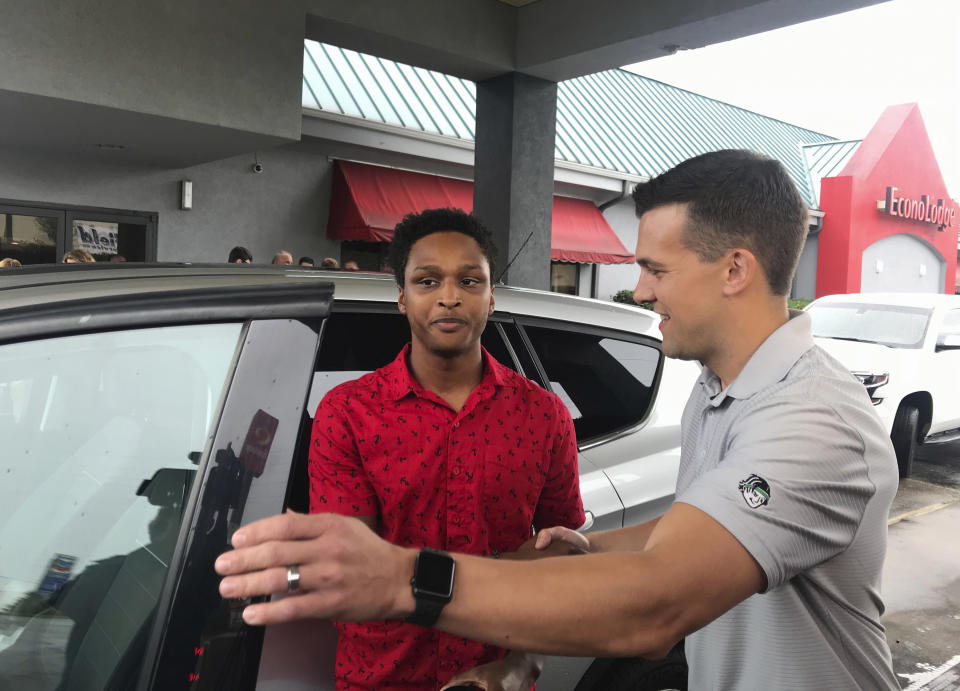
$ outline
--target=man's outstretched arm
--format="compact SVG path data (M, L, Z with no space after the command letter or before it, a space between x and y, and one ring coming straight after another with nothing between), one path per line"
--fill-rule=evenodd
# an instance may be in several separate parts
M764 573L743 546L717 522L693 506L678 503L656 524L643 551L599 554L532 561L504 561L456 554L455 592L435 627L454 634L513 649L558 654L617 656L665 654L680 638L702 626L765 586ZM245 597L285 592L287 564L299 564L302 594L248 607L243 614L248 623L258 625L311 617L357 621L407 617L415 607L409 583L417 551L394 546L381 540L358 521L328 514L275 516L246 526L233 535L236 549L221 556L216 566L223 579L220 592L226 597Z

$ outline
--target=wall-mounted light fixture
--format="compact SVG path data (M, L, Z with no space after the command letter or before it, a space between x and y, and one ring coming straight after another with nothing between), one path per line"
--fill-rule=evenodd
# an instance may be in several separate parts
M884 264L882 259L877 259L875 263L875 272L879 274L880 272L881 274L884 268Z
M193 182L189 180L181 180L180 185L181 198L180 203L180 208L184 210L192 209Z
M921 263L919 266L919 276L921 277L925 277L927 273L927 269L926 265Z

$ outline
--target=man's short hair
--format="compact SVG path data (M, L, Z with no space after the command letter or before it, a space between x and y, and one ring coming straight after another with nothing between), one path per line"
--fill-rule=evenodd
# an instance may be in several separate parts
M0 268L16 268L22 266L21 262L15 258L4 258L0 260Z
M230 250L228 261L230 263L235 263L239 260L243 262L252 262L253 256L251 252L246 247L240 246L236 246Z
M412 246L420 239L436 232L459 232L475 240L489 263L492 283L495 275L495 264L497 253L491 234L475 216L459 209L449 208L439 208L406 215L395 227L394 234L388 249L388 264L393 270L397 284L403 288L405 270Z
M285 257L289 256L292 264L292 254L285 250L279 250L274 256L271 262L271 264L277 265Z
M82 249L74 249L67 252L63 255L62 262L67 264L69 259L77 263L90 263L95 262L95 260L91 253Z
M314 266L315 262L313 258L308 256L301 256L298 261L298 265L303 265Z
M725 252L738 247L748 249L756 256L773 294L788 295L807 232L808 209L782 163L759 153L742 150L723 150L694 157L636 187L633 193L638 218L651 209L670 203L686 203L689 222L684 230L683 243L704 262L717 261Z
M327 257L322 260L321 264L321 268L326 269L335 270L339 269L339 262L335 258Z

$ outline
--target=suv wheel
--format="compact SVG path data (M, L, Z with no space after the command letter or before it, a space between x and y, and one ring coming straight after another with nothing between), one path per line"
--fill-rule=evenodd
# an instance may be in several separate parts
M916 448L919 426L919 409L915 406L906 404L899 407L892 426L891 437L896 455L900 478L906 478L910 476Z
M644 660L640 659L624 660L614 664L595 688L604 691L688 691L687 680L688 672L682 646L677 646L662 660Z

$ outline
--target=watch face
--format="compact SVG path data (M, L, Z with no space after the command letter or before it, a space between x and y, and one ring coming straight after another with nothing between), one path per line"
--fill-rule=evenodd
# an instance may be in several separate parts
M418 556L415 578L416 593L449 600L452 596L454 576L454 561L448 554L422 550Z

